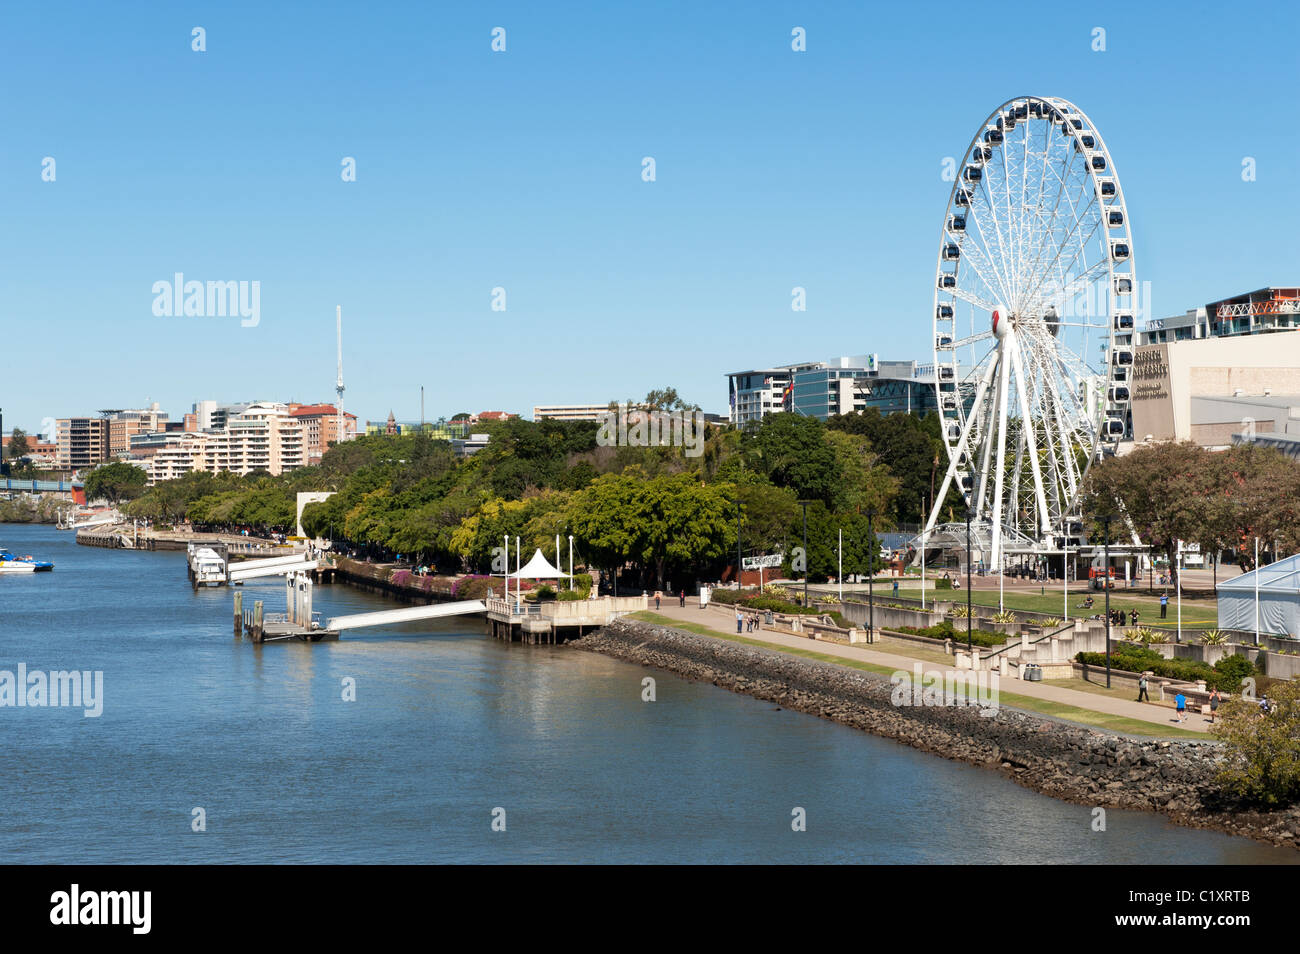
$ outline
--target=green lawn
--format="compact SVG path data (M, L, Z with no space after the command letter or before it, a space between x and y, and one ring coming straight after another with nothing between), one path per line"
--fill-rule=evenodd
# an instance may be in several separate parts
M1062 719L1121 735L1137 735L1167 738L1205 738L1205 733L1098 712L1070 705L1018 694L999 691L999 701L1016 708ZM786 647L710 628L697 623L683 622L649 611L642 611L629 615L634 619L745 645L887 676L897 671L892 667L806 650Z
M1133 608L1140 612L1139 624L1173 628L1177 625L1177 604L1171 597L1166 620L1159 619L1159 596L1136 591L1114 590L1111 594L1111 609L1123 609L1127 615ZM1064 609L1061 591L1046 589L1045 594L1005 591L1003 601L1007 608L1062 618ZM1182 628L1200 630L1217 627L1217 600L1194 600L1184 598L1182 609ZM1079 608L1087 594L1081 591L1072 591L1069 595L1070 618L1102 612L1105 606L1105 592L1093 592L1094 602L1092 609L1086 611ZM997 607L999 598L997 591L972 590L972 601L975 605ZM927 585L926 598L965 602L965 590L935 591ZM921 593L918 587L900 587L899 596L920 599ZM876 598L886 603L891 593L887 591Z

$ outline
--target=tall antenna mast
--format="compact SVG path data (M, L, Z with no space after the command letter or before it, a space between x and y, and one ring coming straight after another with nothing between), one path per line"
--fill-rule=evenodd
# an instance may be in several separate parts
M342 444L345 434L344 427L344 383L342 367L341 322L341 304L336 309L337 352L338 356L336 391L337 396L336 443Z

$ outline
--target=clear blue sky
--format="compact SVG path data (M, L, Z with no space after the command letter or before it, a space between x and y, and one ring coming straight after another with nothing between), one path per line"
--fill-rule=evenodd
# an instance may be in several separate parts
M876 351L884 358L930 357L933 264L949 185L940 179L942 157L958 155L985 114L1009 97L1025 94L1066 96L1090 114L1107 140L1129 202L1139 279L1151 282L1157 316L1267 284L1300 284L1296 220L1300 194L1300 106L1291 43L1300 23L1294 4L1078 4L956 7L925 4L341 4L9 3L0 16L0 307L4 428L154 400L176 415L201 398L333 400L335 304L344 305L347 406L364 418L417 418L422 384L429 415L633 397L669 384L708 410L726 410L726 370ZM230 318L154 317L152 285L180 270L190 279L261 281L261 325L249 329ZM790 311L792 286L807 288L808 312ZM807 29L807 53L790 51L792 27ZM340 181L342 157L356 157L358 181ZM494 26L507 29L507 53L489 50ZM508 311L490 310L492 287L506 287ZM657 159L657 182L641 181L642 156ZM1241 181L1242 157L1257 159L1257 182ZM207 52L191 51L192 27L206 28ZM44 156L56 159L57 181L41 181ZM1105 53L1090 49L1095 26L1107 29Z

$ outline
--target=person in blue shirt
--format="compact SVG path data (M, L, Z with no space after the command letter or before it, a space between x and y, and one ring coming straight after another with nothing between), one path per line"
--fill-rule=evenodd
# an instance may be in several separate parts
M1175 702L1179 720L1181 722L1186 722L1186 698L1181 692L1176 695Z
M1167 615L1168 599L1168 594L1162 594L1160 600L1160 618L1164 619Z

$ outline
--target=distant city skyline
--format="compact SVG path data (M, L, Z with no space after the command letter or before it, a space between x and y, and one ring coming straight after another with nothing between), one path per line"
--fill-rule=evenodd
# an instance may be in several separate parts
M1295 35L1300 13L1285 4L1249 4L1213 13L1170 4L1046 8L1025 3L1026 16L974 17L955 38L923 7L806 10L762 2L739 10L685 5L650 18L632 8L590 14L507 3L485 11L403 4L367 11L334 3L284 9L243 2L184 12L159 1L122 9L86 5L70 23L33 6L5 10L0 72L13 90L40 80L40 94L10 99L0 172L6 216L0 233L4 428L39 431L42 420L157 402L174 416L201 399L335 401L335 306L342 305L346 408L361 420L418 419L422 385L427 417L636 397L669 385L708 412L727 413L727 372L840 354L930 361L933 271L949 184L940 175L992 108L1014 95L1063 95L1085 109L1103 134L1126 192L1139 279L1151 283L1150 317L1175 316L1229 294L1300 282L1290 213L1300 192L1300 112L1287 59L1259 38ZM203 284L189 311L175 276ZM506 29L506 52L491 50L493 27ZM807 311L791 311L792 289L805 289ZM805 30L806 51L791 49L793 28ZM1231 53L1231 79L1214 61Z

